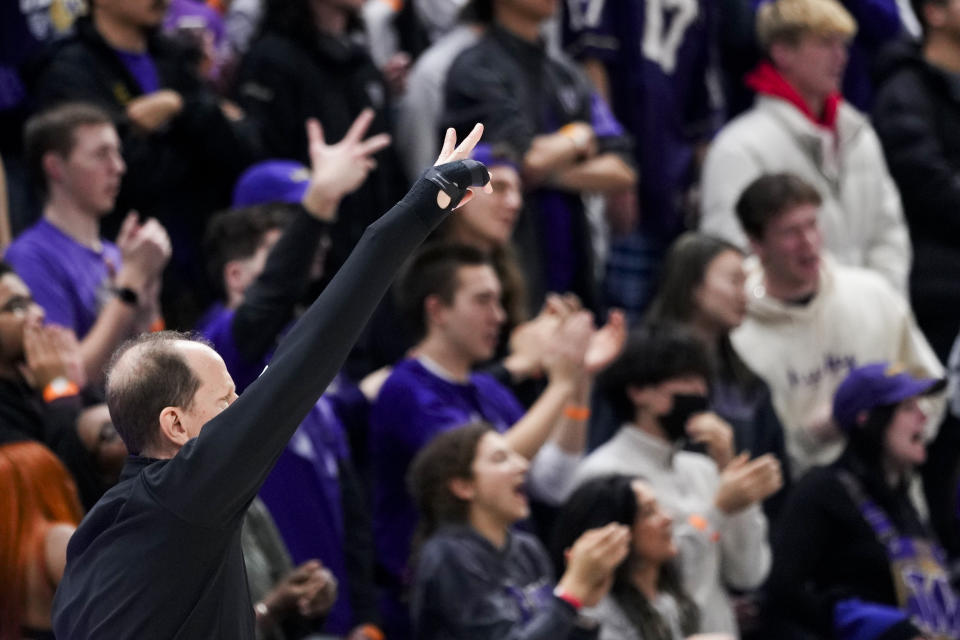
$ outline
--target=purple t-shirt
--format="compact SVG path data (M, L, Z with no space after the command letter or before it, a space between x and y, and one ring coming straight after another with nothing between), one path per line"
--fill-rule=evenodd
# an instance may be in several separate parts
M504 432L524 415L524 409L510 391L489 375L478 373L472 374L468 383L457 383L440 377L430 371L418 360L408 359L398 363L382 388L370 415L371 466L374 471L373 491L374 511L373 515L374 539L379 562L398 580L402 579L407 565L410 543L417 520L416 509L406 489L406 477L409 466L415 454L437 434L479 419L490 423L497 431Z
M116 53L127 69L135 79L142 90L143 94L149 94L161 89L158 71L152 57L147 52L139 53L133 53L115 49Z
M6 251L5 260L10 263L29 288L36 302L45 310L47 322L71 328L80 340L87 334L95 322L102 306L114 296L111 291L114 277L122 263L120 251L114 244L102 239L100 252L80 244L45 219L41 219L15 239Z

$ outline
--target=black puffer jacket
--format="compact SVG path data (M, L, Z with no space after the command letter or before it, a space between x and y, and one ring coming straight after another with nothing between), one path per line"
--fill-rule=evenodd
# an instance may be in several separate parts
M921 328L941 359L945 360L960 325L960 256L960 126L960 75L950 74L927 63L916 44L899 43L886 51L878 66L878 87L873 114L874 124L880 137L891 173L900 191L914 249L914 260L910 284L911 299Z

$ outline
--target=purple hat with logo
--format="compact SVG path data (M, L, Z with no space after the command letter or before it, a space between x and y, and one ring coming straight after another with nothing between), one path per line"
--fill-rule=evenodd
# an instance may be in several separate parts
M233 196L233 207L241 207L278 202L287 203L299 203L308 187L310 179L310 170L305 166L293 160L267 160L254 165L247 169L238 180L235 186Z
M866 365L852 369L836 391L833 404L833 417L841 430L848 431L856 426L859 413L881 406L894 405L912 397L932 394L940 391L946 386L946 379L916 378L907 373L904 367L883 362Z

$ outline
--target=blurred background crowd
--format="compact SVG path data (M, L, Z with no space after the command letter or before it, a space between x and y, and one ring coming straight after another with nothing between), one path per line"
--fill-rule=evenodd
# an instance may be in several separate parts
M104 371L115 349L133 336L166 328L195 331L222 355L240 394L266 367L278 341L345 261L362 234L434 162L448 126L462 137L479 121L486 131L473 156L491 169L493 192L479 193L446 221L399 275L338 377L294 435L245 517L243 541L254 616L260 637L672 640L691 638L883 639L960 638L960 349L953 348L960 326L960 0L5 0L0 8L0 638L51 638L51 605L72 530L143 446L114 430L104 397ZM343 141L367 140L366 180L335 205L311 171Z

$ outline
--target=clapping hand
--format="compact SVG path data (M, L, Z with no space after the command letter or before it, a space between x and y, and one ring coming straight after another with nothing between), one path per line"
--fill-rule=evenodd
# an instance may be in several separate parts
M611 364L621 352L626 341L627 335L627 323L623 311L616 309L609 312L606 324L592 334L585 357L584 364L587 371L590 375L595 375Z
M78 341L70 329L54 325L43 326L38 324L24 326L24 363L21 369L23 376L33 388L41 390L54 380L61 377L66 378L81 388L87 383Z
M715 504L723 513L734 514L752 505L765 499L780 489L783 483L781 464L772 454L765 454L749 461L747 453L742 453L733 459L721 473L719 486L715 495Z

